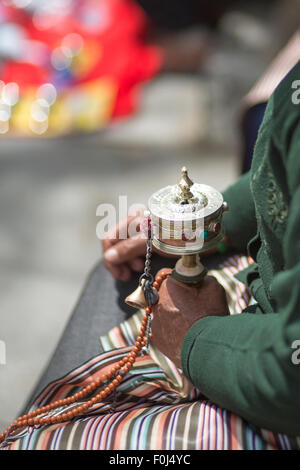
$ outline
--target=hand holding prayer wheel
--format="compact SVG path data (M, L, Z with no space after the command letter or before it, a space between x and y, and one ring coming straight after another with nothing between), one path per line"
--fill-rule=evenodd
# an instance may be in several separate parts
M187 169L183 166L181 178L176 185L163 188L152 195L149 201L149 212L147 216L148 233L146 262L144 274L141 276L138 288L126 299L126 303L136 308L144 308L148 305L152 305L153 318L151 326L153 332L152 336L154 344L180 367L180 353L183 340L187 332L193 324L203 317L211 315L225 315L229 313L224 289L212 276L206 276L207 271L200 261L199 254L215 247L223 238L221 222L223 213L228 208L221 194L211 186L195 184L188 176ZM164 253L181 256L173 270L163 270L169 274L161 284L154 283L151 289L150 264L152 245ZM153 289L159 288L159 299L157 295L154 302L149 302ZM160 279L159 272L155 279Z
M229 312L224 288L220 285L214 277L206 275L203 279L200 287L196 287L188 285L179 281L172 276L168 276L162 283L159 290L159 301L152 307L153 319L151 324L152 330L152 341L156 347L173 361L177 367L181 368L180 357L181 349L184 338L192 325L199 320L207 316L218 315L228 315ZM165 269L162 271L171 273L171 269Z

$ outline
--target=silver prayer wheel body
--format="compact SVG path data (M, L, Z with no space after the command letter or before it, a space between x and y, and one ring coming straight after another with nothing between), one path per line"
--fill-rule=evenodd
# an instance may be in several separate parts
M222 215L228 208L221 193L212 187L208 185L193 183L188 176L185 166L182 170L182 175L177 184L163 188L153 194L150 198L148 202L152 226L153 245L159 250L167 254L182 255L190 255L203 252L211 249L217 245L223 238L222 221Z

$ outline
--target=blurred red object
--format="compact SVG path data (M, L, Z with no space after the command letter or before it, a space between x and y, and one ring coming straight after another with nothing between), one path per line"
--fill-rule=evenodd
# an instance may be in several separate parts
M93 131L101 127L114 118L128 115L134 111L138 103L138 93L140 84L150 79L160 70L162 63L162 54L159 48L147 44L146 36L149 28L148 20L141 8L132 0L61 0L56 2L28 0L22 8L15 6L21 2L2 0L0 4L0 77L1 83L0 92L4 97L0 95L0 133L12 131L16 134L55 134L86 130ZM17 84L19 92L17 99L10 99L7 86L12 83ZM45 90L49 90L49 84L52 91L50 100L45 99ZM6 114L1 113L1 106L11 107ZM6 119L6 125L1 124L1 118Z

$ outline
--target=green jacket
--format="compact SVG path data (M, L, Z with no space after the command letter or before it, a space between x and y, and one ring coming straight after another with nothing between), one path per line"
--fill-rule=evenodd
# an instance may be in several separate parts
M256 143L251 171L224 192L224 198L229 204L230 211L224 215L225 231L233 245L240 250L247 250L255 261L254 265L240 274L239 278L245 281L257 302L254 306L248 307L242 314L228 317L207 317L194 324L185 337L182 348L181 361L185 375L213 402L236 413L257 426L293 436L300 435L300 339L300 107L295 81L300 79L300 61L276 89L269 101Z

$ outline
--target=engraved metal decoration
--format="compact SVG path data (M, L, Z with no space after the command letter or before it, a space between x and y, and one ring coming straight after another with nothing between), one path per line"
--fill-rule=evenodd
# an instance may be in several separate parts
M187 169L183 166L181 177L176 185L166 187L159 190L152 195L148 202L153 231L153 246L164 253L183 256L177 263L173 274L178 280L193 284L198 283L203 278L207 271L200 262L199 254L216 247L223 238L222 223L222 214L228 210L228 204L224 202L222 194L211 186L195 183L189 178Z
M221 223L222 214L227 208L221 193L210 186L202 184L193 183L188 176L186 168L182 168L182 176L177 185L168 186L159 190L150 197L148 204L151 216L153 231L153 246L164 253L179 255L185 255L199 253L206 251L216 246L223 238Z
M152 286L153 279L150 273L150 265L152 246L164 253L182 256L177 262L172 274L176 279L187 284L196 285L200 284L207 271L200 261L199 255L204 252L216 247L223 240L222 219L223 213L228 210L228 204L224 202L222 194L211 186L195 183L189 178L187 168L183 167L181 171L181 177L176 185L164 187L153 194L148 201L149 211L146 215L148 223L147 252L144 272L139 280L139 286L134 293L127 297L125 301L130 305L139 308L156 303L158 299Z

